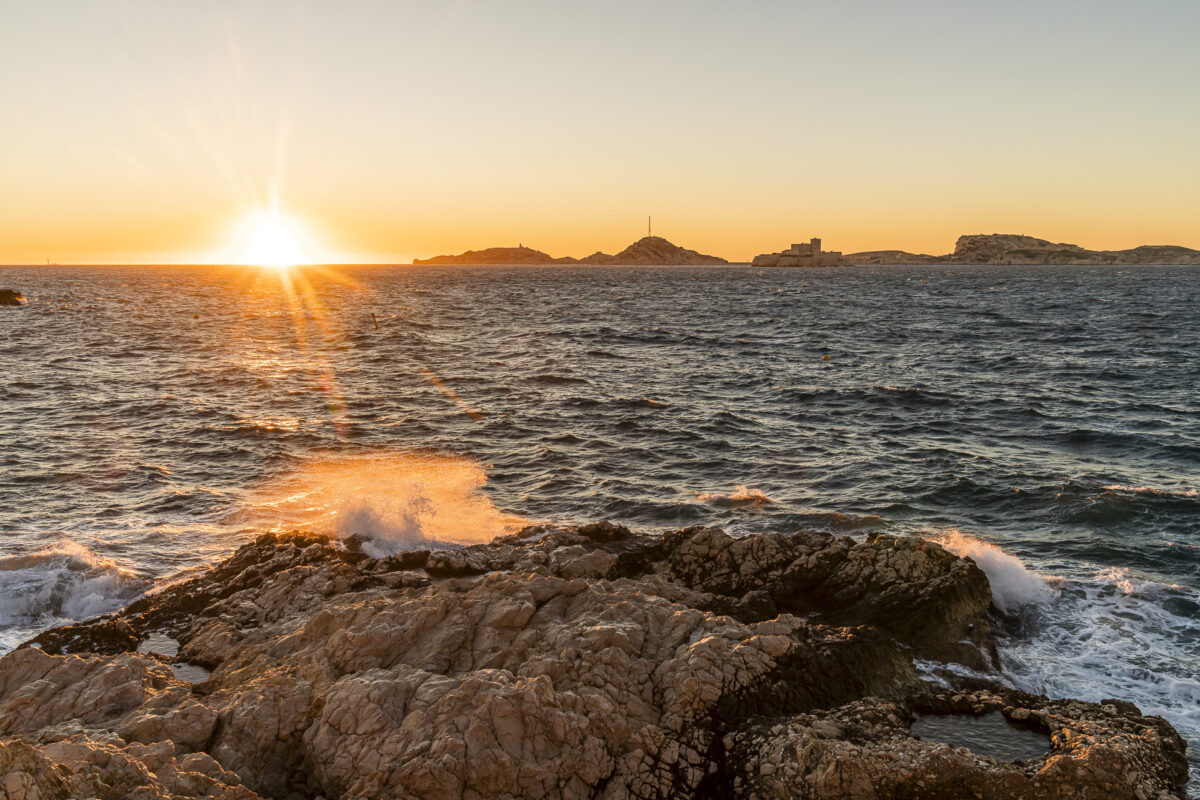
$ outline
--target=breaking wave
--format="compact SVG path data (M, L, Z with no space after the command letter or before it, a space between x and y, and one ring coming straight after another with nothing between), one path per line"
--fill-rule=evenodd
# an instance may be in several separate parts
M1178 489L1172 490L1141 486L1137 487L1119 484L1108 485L1103 487L1106 491L1123 492L1146 495L1195 498L1200 497L1200 492L1195 489Z
M934 536L934 540L957 555L971 558L986 574L991 585L993 604L1004 613L1012 613L1026 605L1051 602L1057 593L1046 580L1026 567L1019 558L1005 552L999 547L953 529Z
M45 627L66 622L83 620L116 610L139 596L147 587L147 582L111 561L98 557L82 544L68 541L34 553L0 558L0 652L7 651Z
M485 542L526 525L526 519L499 511L480 491L488 480L484 468L472 460L448 455L389 453L365 456L331 457L313 461L269 486L251 501L248 521L275 530L315 530L333 535L375 558L398 552L438 545L463 545Z
M699 493L697 496L700 501L714 506L727 508L764 506L773 502L762 490L755 488L749 488L744 485L737 485L733 491L726 493Z
M1200 593L1193 588L1152 581L1127 568L1101 567L1047 581L1002 548L953 529L931 537L956 554L972 558L990 578L994 605L1007 615L1004 625L997 626L997 639L1003 670L1000 680L1024 690L1056 697L1074 697L1094 702L1115 696L1135 703L1143 713L1164 716L1192 743L1200 739L1200 677L1196 677L1200 656ZM958 674L952 665L917 663L925 678L943 684L946 672ZM1196 753L1189 751L1194 776L1200 763Z
M999 648L1005 672L1019 688L1056 697L1074 697L1095 702L1112 696L1132 701L1143 713L1164 716L1190 742L1200 741L1200 677L1196 674L1200 658L1200 592L1189 588L1146 580L1123 568L1103 568L1088 576L1064 580L1054 603L1025 610L1020 632L1000 636ZM1200 773L1200 754L1188 748L1194 776Z

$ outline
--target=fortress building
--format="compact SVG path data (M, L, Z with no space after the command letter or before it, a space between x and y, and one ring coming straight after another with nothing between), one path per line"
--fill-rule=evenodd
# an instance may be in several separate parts
M847 263L839 251L822 251L820 238L813 238L807 243L792 244L790 248L777 253L760 254L752 260L752 266L777 266L781 267L798 266L839 266Z

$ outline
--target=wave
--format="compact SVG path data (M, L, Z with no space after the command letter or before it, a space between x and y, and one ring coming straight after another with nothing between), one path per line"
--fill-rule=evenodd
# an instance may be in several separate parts
M632 398L623 397L617 399L614 404L630 408L668 408L671 404L667 402L653 399L648 397Z
M994 605L1009 616L997 629L1003 674L996 677L1021 689L1055 697L1075 697L1094 702L1115 696L1135 703L1144 713L1164 716L1192 744L1200 740L1200 642L1195 633L1200 626L1200 593L1196 589L1147 579L1126 567L1094 568L1089 574L1048 581L999 547L953 529L930 537L958 555L971 557L990 578ZM939 683L946 665L924 665L923 675ZM1200 760L1192 751L1193 774L1200 774Z
M700 501L714 506L727 508L740 507L756 507L768 505L774 501L758 488L749 488L743 485L737 485L733 491L726 493L698 493L697 497Z
M885 520L877 515L855 515L836 512L827 512L820 511L795 514L792 518L797 520L800 528L824 530L834 532L858 532L882 529L886 524Z
M1026 610L1020 633L1000 636L999 648L1005 673L1022 689L1058 697L1074 697L1095 702L1114 696L1134 702L1143 713L1165 717L1190 744L1189 751L1194 776L1200 776L1200 754L1195 751L1200 738L1200 641L1195 634L1200 625L1200 593L1194 589L1148 580L1125 568L1105 568L1085 577L1063 581L1055 602Z
M357 456L333 456L317 459L265 487L252 498L241 516L250 524L277 530L306 529L329 533L375 558L402 551L427 548L437 545L461 545L485 542L529 524L526 519L501 512L480 491L488 480L484 468L472 460L449 455L388 452Z
M1102 487L1107 491L1131 493L1156 496L1177 497L1196 498L1200 497L1200 492L1195 489L1161 489L1150 487L1136 487L1118 484L1114 484Z
M116 610L142 594L149 585L146 581L111 561L98 557L82 544L69 541L33 553L0 558L0 649L2 653L39 629L66 622L83 620Z
M991 585L993 604L1004 613L1012 613L1029 604L1048 603L1055 599L1056 592L1046 580L1026 567L1019 558L1003 551L1000 547L960 532L956 528L933 536L933 540L957 555L971 558L986 574Z
M1136 520L1145 520L1164 530L1176 527L1184 520L1200 511L1200 493L1190 488L1166 489L1118 484L1111 484L1103 487L1075 486L1064 487L1056 499L1060 502L1059 517L1065 521L1100 526L1114 526Z
M561 385L584 384L590 383L586 379L563 375L545 373L534 376L532 380L536 382L551 385Z

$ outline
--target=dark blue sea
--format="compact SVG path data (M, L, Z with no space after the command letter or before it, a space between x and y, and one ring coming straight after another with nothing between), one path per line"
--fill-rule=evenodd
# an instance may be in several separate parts
M1001 641L1007 681L1032 691L1094 699L1122 696L1171 721L1190 739L1194 764L1200 742L1200 267L957 267L817 268L306 268L289 272L236 268L0 268L0 286L23 290L29 306L0 309L0 653L46 626L115 609L153 586L220 558L261 529L305 527L363 536L372 551L483 539L528 521L614 520L650 531L707 523L738 532L816 528L856 537L874 530L921 533L977 559L992 579L997 605L1009 615Z

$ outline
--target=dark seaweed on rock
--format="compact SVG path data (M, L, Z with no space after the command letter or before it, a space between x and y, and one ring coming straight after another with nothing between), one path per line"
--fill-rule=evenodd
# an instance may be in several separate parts
M653 538L604 522L573 528L541 525L478 547L403 553L375 560L311 534L264 535L206 573L147 596L116 614L50 631L0 660L0 775L24 797L411 798L920 797L1181 798L1187 770L1183 742L1168 724L1114 700L1098 705L1023 695L985 682L938 692L918 679L912 657L936 658L982 669L993 664L987 577L972 563L928 542L875 534L863 542L812 532L731 537L714 528L688 528ZM919 740L909 730L914 713L997 713L1047 734L1048 752L1022 763L1000 763L948 744ZM177 660L214 670L202 684L187 685L158 656L131 652L148 634L166 632L181 642Z

